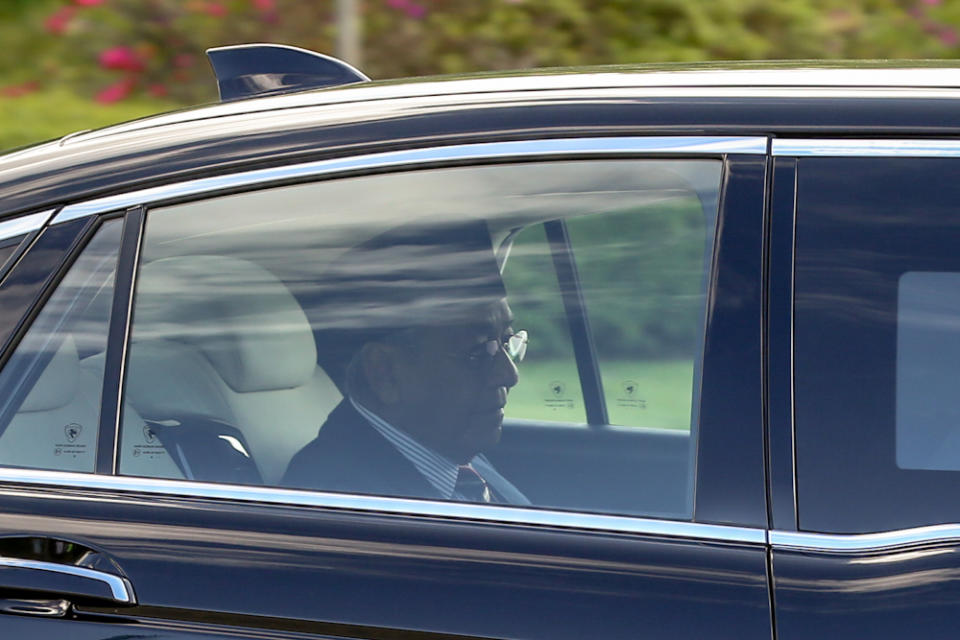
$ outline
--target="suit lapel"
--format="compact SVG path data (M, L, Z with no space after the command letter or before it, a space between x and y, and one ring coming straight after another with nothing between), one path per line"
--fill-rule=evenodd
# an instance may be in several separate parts
M333 427L337 430L336 437L349 441L351 449L364 452L365 469L361 470L377 487L376 492L387 495L434 498L442 497L435 487L387 440L354 409L349 400L344 400L334 411L344 414L331 417L330 425L324 429Z

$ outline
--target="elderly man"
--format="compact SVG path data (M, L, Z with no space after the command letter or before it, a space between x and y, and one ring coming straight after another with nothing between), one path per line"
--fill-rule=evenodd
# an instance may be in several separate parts
M526 333L512 331L512 316L485 226L478 223L440 229L407 229L388 233L351 250L328 271L331 289L324 313L327 330L319 348L322 362L343 390L345 398L331 413L316 438L294 456L283 480L285 486L386 495L516 504L530 504L524 495L497 471L482 453L499 442L508 390L519 381L516 365L526 350Z

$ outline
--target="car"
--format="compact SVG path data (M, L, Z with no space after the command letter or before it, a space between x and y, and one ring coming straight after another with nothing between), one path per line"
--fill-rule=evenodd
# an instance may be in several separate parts
M960 179L960 69L953 63L744 63L547 70L375 82L338 60L276 44L211 49L222 102L86 132L0 156L0 629L10 638L511 638L953 638L958 620L960 515L954 482L960 477Z

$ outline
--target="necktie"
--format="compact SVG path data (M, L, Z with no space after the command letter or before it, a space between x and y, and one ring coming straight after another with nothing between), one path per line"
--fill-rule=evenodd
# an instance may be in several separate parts
M467 500L477 502L483 502L487 503L492 502L491 492L487 483L476 471L471 465L459 465L459 472L455 487L455 492Z

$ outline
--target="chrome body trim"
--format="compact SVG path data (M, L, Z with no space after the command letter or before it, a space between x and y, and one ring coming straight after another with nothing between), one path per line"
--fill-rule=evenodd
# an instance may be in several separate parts
M50 224L56 224L98 213L122 209L142 204L153 204L172 199L200 195L225 189L335 174L341 172L372 170L421 164L498 159L508 160L576 156L635 154L695 155L719 155L731 153L761 155L766 153L767 139L763 137L665 136L661 137L615 137L551 139L456 145L379 153L290 165L198 179L110 196L64 207Z
M859 139L773 139L772 144L772 156L786 156L857 157L960 157L960 140L927 140L917 139L913 140Z
M6 468L0 470L0 482L55 487L225 500L276 505L287 505L476 521L481 522L564 528L616 533L636 534L685 539L700 542L738 543L760 545L766 544L766 531L761 529L665 520L506 506L309 491L251 486L204 483L189 481L100 475L66 472ZM0 487L0 495L17 490L9 485Z
M18 217L0 222L0 240L3 240L31 232L41 228L53 215L54 210L47 211Z
M136 605L136 599L131 585L127 579L116 575L83 567L33 560L28 560L16 558L0 557L0 567L18 568L56 573L80 577L105 583L110 589L113 601L129 605Z
M798 163L794 163L793 168L794 175L793 194L793 207L790 288L789 294L790 304L790 315L789 376L791 448L791 455L793 490L793 526L798 527L799 519L799 507L797 441L796 416L795 342L796 316L795 302L796 282L797 228L797 214L799 179Z
M960 524L941 524L900 530L862 534L830 534L773 530L769 532L769 541L775 550L788 550L827 553L862 553L892 550L905 547L936 544L953 544L960 545Z

